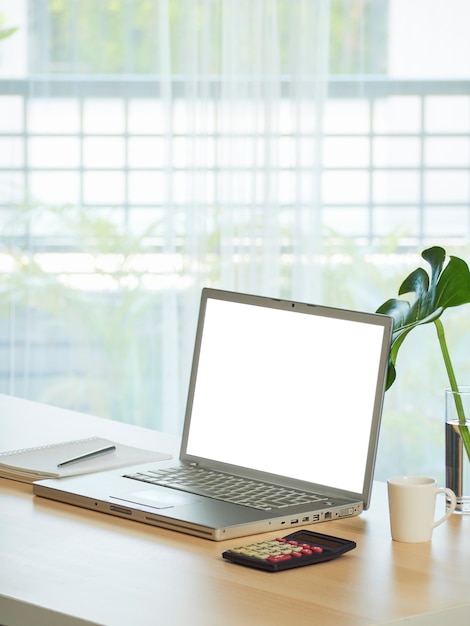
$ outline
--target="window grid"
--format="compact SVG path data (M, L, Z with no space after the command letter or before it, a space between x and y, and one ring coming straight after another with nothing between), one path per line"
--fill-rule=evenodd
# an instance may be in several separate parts
M457 96L470 103L470 81L444 81L406 82L368 79L362 87L350 80L345 81L331 80L327 105L341 105L343 101L365 104L368 118L364 129L331 131L327 127L321 137L324 147L328 141L362 140L366 146L367 164L340 164L325 163L325 151L320 164L320 178L323 182L321 203L324 216L335 211L359 212L365 219L362 227L353 229L353 237L371 243L378 237L377 218L379 210L391 212L413 207L417 214L417 225L413 235L414 240L422 244L430 239L426 229L426 212L432 209L461 209L470 221L470 117L462 122L462 130L427 129L427 119L430 99L440 96ZM0 175L15 175L24 181L25 203L32 195L32 180L36 174L73 174L78 176L77 205L88 210L120 206L126 223L133 210L171 209L176 211L185 209L184 201L171 204L153 199L149 202L132 200L131 176L150 174L174 177L191 171L211 175L215 187L220 174L263 172L263 166L219 165L214 162L206 166L169 164L146 166L131 164L130 149L132 140L166 140L165 132L135 132L130 127L130 103L137 97L155 101L155 82L134 80L131 86L125 79L113 79L107 82L81 80L74 88L74 81L54 77L51 98L52 103L59 97L76 100L78 108L78 127L72 132L43 132L32 126L31 107L47 95L40 80L32 81L8 80L0 81L0 98L13 95L21 98L23 127L15 132L8 130L0 131L0 140L15 139L20 142L24 163L15 165L2 164ZM314 131L271 134L244 132L223 132L212 129L205 133L171 130L171 140L211 140L218 151L222 140L292 140L297 158L299 142L319 139ZM376 129L377 109L390 99L411 97L419 102L418 126L413 131ZM78 162L72 166L45 166L32 163L31 149L34 140L75 140L78 144ZM122 129L118 132L98 132L87 129L85 108L90 101L99 98L122 103ZM418 163L408 164L377 162L376 141L400 140L417 141L419 152ZM459 140L467 149L467 161L460 164L428 164L425 147L430 140ZM380 176L395 175L414 175L418 182L414 198L407 200L378 198L377 185ZM87 199L86 180L92 175L121 174L122 196L119 202ZM113 166L89 165L86 159L86 145L89 140L122 141L122 164ZM325 181L333 181L332 190L345 173L353 181L356 174L363 175L366 190L360 199L328 198ZM462 189L459 197L433 198L426 190L426 181L434 177L458 174ZM296 161L292 166L281 165L274 170L281 175L313 174L312 165ZM460 221L448 236L456 242L467 236ZM47 236L34 242L39 247L54 247L54 238ZM0 211L11 208L11 198L0 198ZM224 202L224 208L243 208L242 202ZM309 211L309 205L296 199L295 207ZM201 207L214 208L214 202L200 203ZM285 201L286 210L293 209L293 202ZM250 208L257 207L256 202L250 202Z

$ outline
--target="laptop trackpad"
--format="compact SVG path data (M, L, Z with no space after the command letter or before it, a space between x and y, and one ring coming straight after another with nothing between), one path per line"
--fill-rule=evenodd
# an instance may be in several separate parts
M159 509L165 509L189 504L200 500L199 497L189 494L168 489L149 489L132 492L125 497L127 498L111 496L113 499L125 502L144 505Z

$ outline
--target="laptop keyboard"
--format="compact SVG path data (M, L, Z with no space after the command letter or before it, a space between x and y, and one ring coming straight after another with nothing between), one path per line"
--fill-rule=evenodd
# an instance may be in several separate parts
M276 508L284 508L292 506L323 501L329 499L310 493L282 487L220 472L194 467L179 467L126 474L125 477L149 483L167 487L232 503L266 511Z

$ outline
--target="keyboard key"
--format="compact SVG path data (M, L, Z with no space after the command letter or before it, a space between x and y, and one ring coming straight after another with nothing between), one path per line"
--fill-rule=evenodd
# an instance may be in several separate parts
M289 506L325 500L315 495L259 482L201 468L183 467L147 471L125 476L129 478L190 492L241 505L266 511L275 508L285 508Z

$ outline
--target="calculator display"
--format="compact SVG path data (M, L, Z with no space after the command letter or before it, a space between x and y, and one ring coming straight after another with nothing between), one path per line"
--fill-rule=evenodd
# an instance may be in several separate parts
M343 545L343 542L339 541L336 537L324 535L321 538L321 543L322 547L336 548ZM310 534L303 531L299 531L296 535L296 540L300 542L303 541L308 542L312 540L312 538Z

